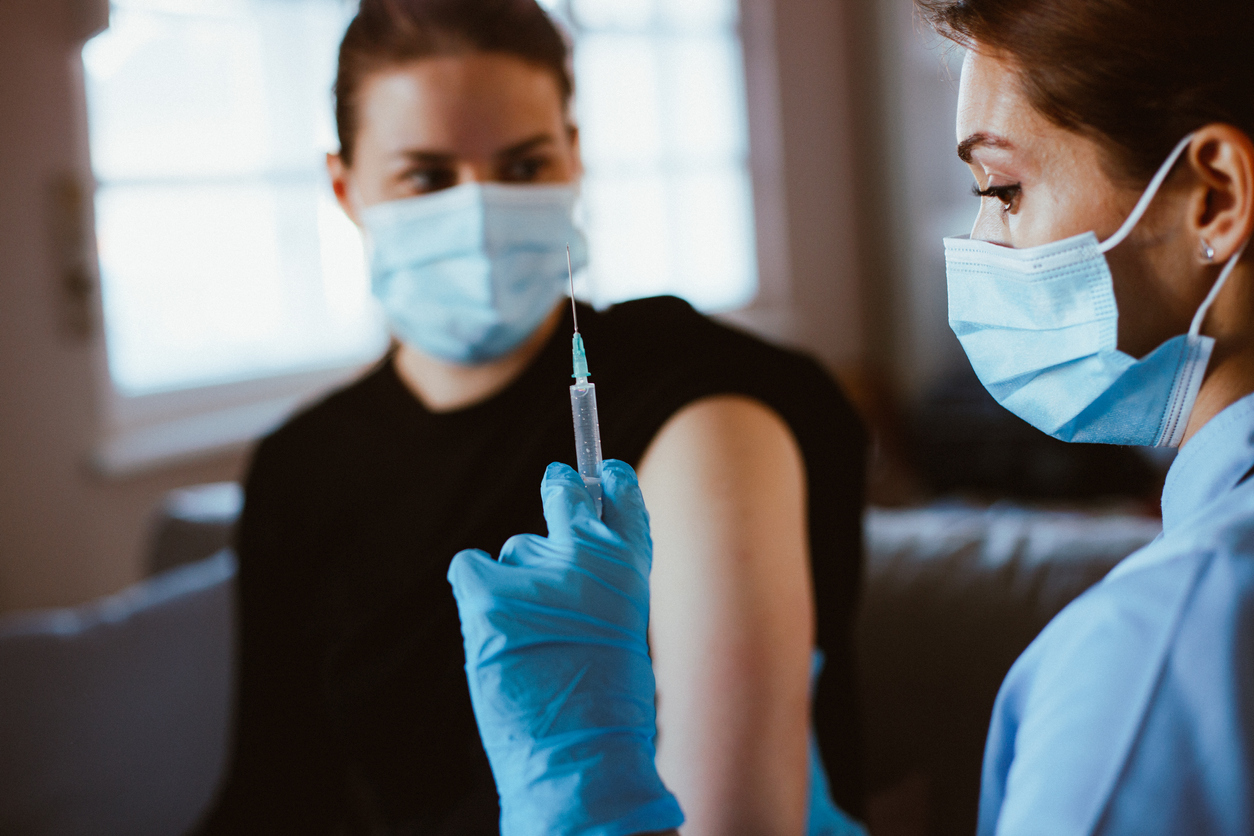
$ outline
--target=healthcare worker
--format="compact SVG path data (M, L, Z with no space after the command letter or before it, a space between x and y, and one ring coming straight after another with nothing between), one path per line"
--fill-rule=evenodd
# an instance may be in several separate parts
M1254 266L1247 252L1254 221L1254 4L1240 0L928 0L919 5L941 33L966 48L957 120L958 154L971 168L982 203L971 235L946 241L950 320L978 376L999 402L1046 433L1067 441L1179 447L1162 498L1163 534L1062 611L1013 665L997 698L985 750L979 834L1242 834L1254 832ZM562 465L550 466L541 487L551 535L511 539L497 563L474 551L457 556L449 575L461 608L468 675L480 727L501 789L507 833L622 833L676 828L682 816L650 765L652 693L643 629L650 558L648 516L629 467L607 463L605 519L597 521L578 478Z

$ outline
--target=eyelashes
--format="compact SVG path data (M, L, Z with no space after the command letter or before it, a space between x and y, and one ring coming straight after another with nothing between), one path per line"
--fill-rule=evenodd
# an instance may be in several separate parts
M981 189L976 185L972 187L972 195L981 198L996 198L1002 205L1004 210L1009 211L1013 208L1014 203L1022 191L1021 184L1016 184L993 186Z

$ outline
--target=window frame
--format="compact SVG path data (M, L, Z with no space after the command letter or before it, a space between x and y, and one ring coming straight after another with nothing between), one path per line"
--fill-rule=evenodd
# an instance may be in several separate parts
M93 470L106 477L124 477L205 458L241 452L280 425L295 412L377 364L388 349L362 362L334 363L244 379L134 395L124 393L111 377L103 292L96 292L91 303L90 353L97 411L97 429L88 458ZM110 27L110 0L93 0L93 23L79 43L72 66L78 99L87 172L92 171L86 75L81 46ZM96 195L101 184L88 172L81 208L84 240L89 247L88 270L97 289L104 287L96 239ZM257 176L258 183L285 179L285 171ZM217 179L192 176L188 182Z

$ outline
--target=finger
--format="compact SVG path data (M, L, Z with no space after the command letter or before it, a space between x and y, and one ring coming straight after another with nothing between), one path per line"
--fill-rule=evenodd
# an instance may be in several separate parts
M457 553L450 563L446 577L453 588L454 595L460 599L483 591L490 588L492 569L497 563L485 552L478 549L466 549Z
M541 488L541 494L549 539L556 544L565 545L573 541L573 528L598 519L594 501L578 473L569 466L561 463L551 463L546 470Z
M468 637L466 631L486 611L491 608L494 598L499 594L506 579L501 576L502 567L485 552L475 549L468 549L457 553L450 563L447 575L458 609L464 635Z
M623 539L632 552L644 556L650 563L652 550L649 517L635 472L629 465L621 461L612 459L604 461L602 469L603 508L602 521ZM648 564L643 568L648 571Z
M541 555L546 555L553 551L550 547L547 539L536 534L523 534L510 537L502 547L499 563L503 565L514 566L522 566L534 562L534 558Z

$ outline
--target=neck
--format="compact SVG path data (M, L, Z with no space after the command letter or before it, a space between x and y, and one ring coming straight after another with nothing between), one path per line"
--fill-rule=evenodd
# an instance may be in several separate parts
M1214 337L1216 341L1211 360L1184 433L1184 444L1208 422L1231 404L1254 391L1254 327L1250 327L1254 298L1254 268L1247 259L1238 265L1219 294L1203 325L1202 334Z
M558 304L532 336L504 357L486 363L470 365L458 364L437 358L402 342L395 358L395 368L403 383L430 411L439 413L456 411L483 402L506 388L522 374L544 347L562 320L564 302Z

